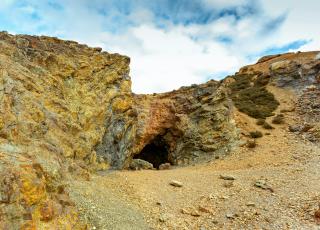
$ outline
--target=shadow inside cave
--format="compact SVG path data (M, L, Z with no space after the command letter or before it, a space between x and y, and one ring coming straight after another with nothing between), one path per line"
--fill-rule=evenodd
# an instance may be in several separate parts
M160 169L159 168L160 165L166 163L172 163L169 159L169 154L168 149L169 149L168 145L164 142L160 135L156 137L156 138L144 147L140 153L134 156L134 159L141 159L146 161L152 164L154 168Z

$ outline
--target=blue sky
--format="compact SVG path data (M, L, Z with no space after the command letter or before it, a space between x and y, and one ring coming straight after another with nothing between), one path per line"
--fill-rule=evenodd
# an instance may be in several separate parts
M71 39L94 46L100 46L106 51L124 54L131 57L131 76L133 83L133 91L139 93L161 92L175 89L181 86L204 82L209 79L219 79L238 70L243 65L254 62L258 58L263 55L301 50L319 50L320 44L320 32L317 28L320 23L320 1L315 0L170 0L40 0L0 0L0 30L4 30L14 33L55 36L64 39Z

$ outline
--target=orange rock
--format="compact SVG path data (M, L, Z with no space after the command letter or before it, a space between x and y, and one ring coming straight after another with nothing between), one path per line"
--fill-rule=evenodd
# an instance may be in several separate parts
M48 221L52 220L55 214L54 209L52 202L48 201L44 203L40 209L40 213L41 217L40 220L48 222L46 221Z

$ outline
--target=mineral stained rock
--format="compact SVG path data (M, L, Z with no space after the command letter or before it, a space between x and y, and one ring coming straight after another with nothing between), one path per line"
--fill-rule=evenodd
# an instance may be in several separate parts
M164 163L170 163L174 165L181 165L188 164L201 159L213 158L214 156L226 154L236 142L238 135L232 116L232 104L227 95L227 89L223 83L215 81L211 81L205 84L183 87L178 90L167 93L152 95L133 95L133 102L130 113L116 113L107 126L107 130L101 143L97 147L97 151L98 155L104 156L111 165L117 168L124 168L128 167L133 157L138 156L154 164L157 168Z
M58 183L64 176L65 158L77 159L94 164L96 158L95 147L105 132L106 123L112 116L113 112L125 113L126 107L132 105L132 101L129 73L129 58L121 55L108 53L69 41L64 41L54 38L22 35L14 36L1 31L0 36L0 225L2 229L47 229L54 225L61 229L73 229L82 228L78 220L76 211L71 202L65 202L68 198L67 193L60 189L62 185Z

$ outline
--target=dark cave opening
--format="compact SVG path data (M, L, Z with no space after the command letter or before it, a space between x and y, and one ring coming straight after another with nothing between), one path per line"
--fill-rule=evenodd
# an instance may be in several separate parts
M164 163L171 163L169 160L168 145L163 141L161 137L158 136L151 142L144 147L140 153L134 156L134 159L141 159L153 164L153 167L159 169L159 166Z

